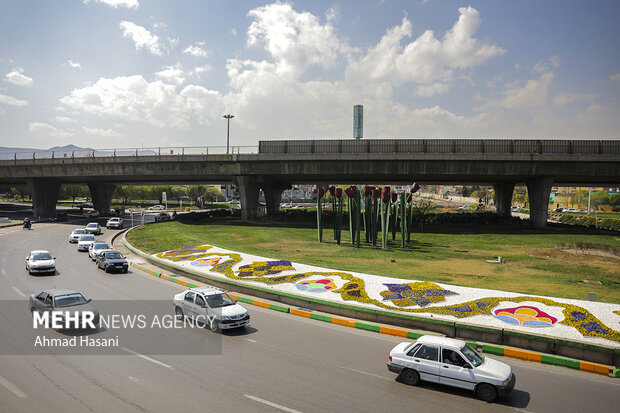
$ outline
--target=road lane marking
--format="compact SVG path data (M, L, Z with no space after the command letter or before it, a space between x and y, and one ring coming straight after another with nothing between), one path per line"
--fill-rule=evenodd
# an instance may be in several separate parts
M246 394L244 394L245 397L258 402L283 411L291 413L301 413L300 411L289 408L275 403L267 400L262 399L258 397Z
M17 396L21 398L25 398L28 396L20 390L17 386L12 383L4 378L4 377L0 376L0 385L1 385L13 393Z
M144 359L153 363L164 367L170 369L174 369L169 365L160 361L154 359L150 357L143 355L125 347L119 347L125 351Z
M1 271L2 273L2 275L6 278L8 278L6 271L5 267L4 269L3 267Z
M246 340L253 343L257 343L257 341L252 339L246 338L244 339Z
M27 297L26 294L25 294L19 290L19 289L14 286L10 287L20 295L25 298Z
M392 381L393 379L371 373L358 370L349 368L348 367L340 366L340 368L354 372L370 376L386 380L388 380Z

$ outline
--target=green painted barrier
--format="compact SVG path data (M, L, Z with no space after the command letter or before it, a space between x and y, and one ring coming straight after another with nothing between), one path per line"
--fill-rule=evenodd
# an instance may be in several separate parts
M333 317L320 314L312 313L311 314L310 318L313 319L330 323L332 322L332 318Z
M417 340L417 339L426 334L414 332L412 331L408 331L407 334L407 338L413 339Z
M478 343L476 342L471 341L467 341L467 344L474 349L477 349L478 347Z
M274 304L270 304L270 309L273 310L285 313L289 313L291 308L287 307Z
M580 370L580 362L577 360L567 358L559 356L554 356L555 360L555 365L562 366L578 370Z
M614 369L614 377L616 378L620 378L620 369Z
M196 284L189 283L186 285L190 288L197 288L200 287Z
M245 302L243 303L253 304L253 299L245 298L247 297L238 296L238 301Z
M544 365L545 364L555 365L555 356L551 355L543 354L541 354L541 361Z
M355 327L361 329L378 333L380 332L380 326L373 325L365 323L360 322L356 322Z
M495 355L504 356L504 347L497 346L488 344L482 344L482 351L486 353L495 354Z

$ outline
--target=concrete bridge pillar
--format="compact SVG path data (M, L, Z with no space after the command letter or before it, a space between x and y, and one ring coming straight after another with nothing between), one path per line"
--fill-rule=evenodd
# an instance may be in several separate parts
M544 228L547 224L549 199L552 185L553 185L553 178L549 177L541 177L535 178L526 181L530 207L530 220L535 227Z
M60 181L45 179L33 179L27 183L32 194L33 208L33 216L36 220L39 217L51 217L55 215L56 211L56 205L58 197L58 193L61 185Z
M257 216L257 212L259 191L259 187L254 176L249 176L237 176L233 177L233 180L238 189L240 195L242 219L245 220L254 220Z
M107 215L110 213L112 198L113 193L116 187L116 184L96 183L88 183L88 185L92 199L94 208L96 210L103 215Z
M279 211L282 193L284 190L292 188L290 184L277 182L269 182L261 184L264 193L266 205L267 214L270 218Z
M515 183L500 183L494 185L495 199L495 204L497 213L501 215L509 216L511 213L511 204Z

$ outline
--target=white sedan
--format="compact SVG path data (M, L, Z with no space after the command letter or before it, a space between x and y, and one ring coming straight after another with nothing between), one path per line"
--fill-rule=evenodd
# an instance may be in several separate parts
M69 243L77 243L81 235L83 235L86 233L84 229L82 228L78 229L73 230L69 236Z
M91 244L93 244L96 240L94 235L88 234L84 234L86 235L81 235L78 241L77 250L80 251L88 251Z
M95 242L90 245L88 250L90 258L94 261L96 260L97 256L101 253L105 251L112 251L112 249L107 243L103 242Z
M44 250L35 250L30 252L26 258L25 262L25 266L31 276L34 273L55 273L56 269L55 264L55 259L48 251Z
M187 318L194 321L199 325L203 325L207 326L214 332L218 332L224 329L240 328L249 325L250 321L250 316L247 310L230 297L227 293L220 289L214 287L206 286L203 287L191 289L175 295L173 301L176 317L179 319Z
M489 402L494 401L497 397L506 395L513 390L515 383L515 377L509 365L481 355L464 341L442 337L424 335L415 342L403 342L394 347L391 351L387 365L389 371L399 374L400 379L406 384L415 385L422 380L473 390L480 399Z

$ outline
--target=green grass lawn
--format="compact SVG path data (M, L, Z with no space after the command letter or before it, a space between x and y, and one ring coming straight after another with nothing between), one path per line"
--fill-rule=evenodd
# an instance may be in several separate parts
M324 243L317 243L317 229L280 227L261 225L194 225L177 222L166 222L137 228L128 234L128 241L145 252L154 253L190 245L207 244L275 259L283 259L333 269L401 278L440 282L470 287L485 288L556 297L587 299L587 292L596 292L600 301L620 303L620 259L601 256L582 255L558 250L554 247L560 243L568 244L587 243L620 248L620 234L572 233L553 231L542 233L525 229L503 233L457 233L428 232L412 234L413 243L401 249L399 233L396 241L390 241L386 250L363 243L359 249L349 245L349 233L343 230L342 245L336 245L331 230L324 231ZM504 264L487 263L498 256L503 256Z

